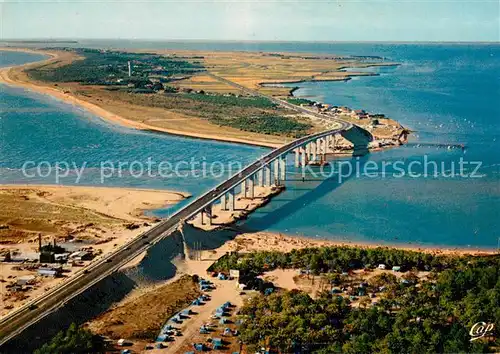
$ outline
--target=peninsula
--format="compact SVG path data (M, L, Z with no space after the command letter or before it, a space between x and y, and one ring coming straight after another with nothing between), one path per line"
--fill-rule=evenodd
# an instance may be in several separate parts
M371 114L362 110L353 110L347 107L338 107L293 97L293 90L275 85L288 82L346 80L355 75L374 75L366 72L344 71L345 67L358 68L381 65L396 65L392 63L362 60L358 58L322 56L310 54L232 52L166 51L147 52L141 51L130 52L86 49L60 48L36 51L51 56L48 60L12 68L5 68L0 71L0 82L19 86L56 97L69 103L79 105L102 118L137 129L148 130L193 137L249 144L275 148L295 138L327 129L329 116L340 118L361 126L372 134L376 141L373 148L399 144L399 140L406 138L404 127L381 114ZM293 106L304 108L297 111ZM287 107L280 102L292 104Z

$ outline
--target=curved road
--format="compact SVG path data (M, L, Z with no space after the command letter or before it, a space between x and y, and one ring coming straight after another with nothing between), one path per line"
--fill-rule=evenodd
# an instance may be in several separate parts
M2 345L70 300L119 269L131 260L146 250L152 245L173 232L186 220L192 217L250 176L282 155L289 153L294 149L316 139L351 129L353 125L344 121L331 118L331 122L335 124L336 128L304 137L296 140L272 151L209 191L178 211L169 218L159 223L133 240L106 256L92 264L60 285L52 289L45 294L8 315L0 320L0 345ZM300 107L294 106L290 108L309 114L315 114ZM272 100L280 104L288 106L288 103L273 98ZM254 92L243 87L247 91Z

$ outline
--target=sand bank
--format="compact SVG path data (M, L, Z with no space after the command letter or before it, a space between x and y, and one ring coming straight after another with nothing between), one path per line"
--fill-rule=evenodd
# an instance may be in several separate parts
M284 186L273 187L259 186L255 186L253 199L241 193L235 195L234 207L234 211L227 210L223 210L221 204L216 204L212 206L210 219L206 214L199 214L191 221L189 223L198 228L208 231L216 230L216 229L233 224L237 221L245 218L252 212L268 203L272 198L280 193L284 190Z

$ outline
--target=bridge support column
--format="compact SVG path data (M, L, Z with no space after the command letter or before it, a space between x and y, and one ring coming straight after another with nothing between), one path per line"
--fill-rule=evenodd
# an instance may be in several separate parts
M332 153L335 153L336 143L336 136L335 134L331 136L332 140L331 138L331 149Z
M280 165L280 177L281 181L285 181L286 179L286 155L279 157Z
M222 195L220 200L221 204L221 210L226 211L227 209L227 194L223 194L225 195Z
M209 204L205 209L206 215L207 213L208 225L212 225L212 204Z
M307 163L307 160L305 150L303 147L300 147L301 155L302 160L301 162L302 168L306 168L305 167Z
M276 186L279 186L280 184L280 163L279 158L280 160L279 156L273 163L274 164L273 168L274 172L274 183L272 183Z
M263 186L264 184L263 180L264 174L262 169L260 169L257 173L257 185L259 186Z
M311 157L312 161L316 161L317 155L317 146L316 142L311 142L312 147L311 152Z
M264 166L264 175L265 173L264 183L266 186L270 186L272 185L271 172L271 167L269 164Z
M271 176L271 165L269 164L265 166L266 170L266 184L268 187L272 186L273 182L273 178Z
M251 199L253 199L255 194L254 186L255 182L254 174L253 176L252 174L249 178L247 183L248 187L248 197Z
M228 210L230 211L234 211L235 209L235 192L234 188L228 191Z
M325 152L329 153L333 153L332 145L333 143L333 135L329 135L325 138L327 138L327 151Z
M300 148L296 148L294 151L295 155L295 167L299 167L300 165Z
M241 182L241 193L244 198L246 198L247 194L247 181L246 179Z
M320 149L321 157L321 158L322 163L325 159L326 149L327 142L326 144L326 138L322 138L320 139L321 143Z

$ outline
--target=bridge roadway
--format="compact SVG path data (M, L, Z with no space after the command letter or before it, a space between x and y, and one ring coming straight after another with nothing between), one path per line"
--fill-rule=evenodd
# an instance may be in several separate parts
M293 150L319 138L349 130L353 127L351 123L340 120L331 120L337 126L333 129L314 134L298 139L272 151L246 167L225 181L199 197L167 219L159 223L152 228L116 250L91 264L58 286L50 290L42 296L30 302L0 319L0 346L16 336L26 329L63 305L70 300L113 273L157 242L174 232L180 224L196 215L209 205L220 199L225 194L239 185L245 180L281 156L285 155Z

